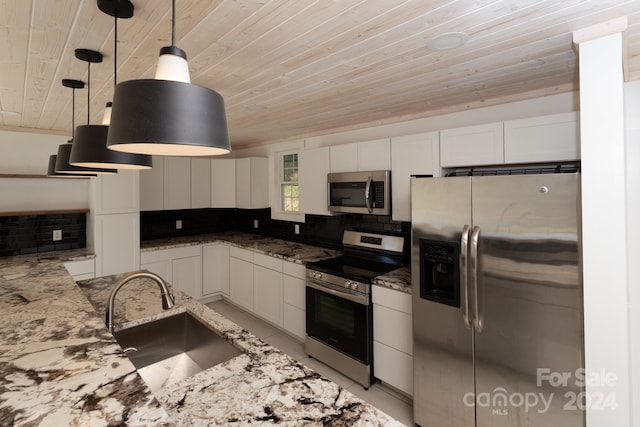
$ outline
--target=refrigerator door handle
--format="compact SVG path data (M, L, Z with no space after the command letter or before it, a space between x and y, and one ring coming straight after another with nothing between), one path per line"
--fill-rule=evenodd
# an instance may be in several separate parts
M473 229L470 239L469 245L470 261L470 285L472 293L471 299L471 318L475 331L479 333L482 331L482 320L480 319L479 302L478 275L478 244L480 232L480 227L476 226Z
M463 319L466 327L470 329L473 325L469 316L469 298L468 275L468 245L470 229L470 225L464 225L462 232L460 242L459 270L461 295L460 296L461 309L463 314Z

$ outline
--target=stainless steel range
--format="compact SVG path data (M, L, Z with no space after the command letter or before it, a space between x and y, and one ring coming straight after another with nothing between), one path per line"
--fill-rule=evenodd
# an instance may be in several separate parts
M371 283L374 278L398 268L403 265L404 237L346 230L343 234L343 256L306 264L306 333L305 350L308 355L319 360L361 384L366 390L374 380L373 365L373 308L371 300Z

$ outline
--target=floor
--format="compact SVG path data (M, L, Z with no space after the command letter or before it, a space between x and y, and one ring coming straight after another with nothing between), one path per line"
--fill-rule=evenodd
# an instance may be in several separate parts
M412 404L411 399L379 383L375 383L367 390L352 380L320 362L307 356L304 351L304 346L302 342L253 315L238 308L224 300L220 300L205 304L271 345L341 386L406 425L413 425Z

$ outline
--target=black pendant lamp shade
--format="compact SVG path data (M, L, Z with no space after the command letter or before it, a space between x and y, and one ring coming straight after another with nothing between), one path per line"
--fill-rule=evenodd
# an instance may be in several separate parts
M57 154L53 154L55 155L50 155L49 160L47 172L47 177L60 178L76 178L80 176L76 174L61 173L57 173L55 170L57 158ZM96 174L83 174L82 177L96 177Z
M172 45L161 49L156 78L125 81L117 85L114 94L110 126L107 143L109 149L123 152L173 156L209 156L229 153L231 149L223 97L214 90L190 83L185 52L175 46L175 0L172 0Z
M220 94L208 88L192 84L167 80L142 79L122 82L117 85L114 95L111 122L107 142L109 149L126 152L176 156L200 156L225 154L231 151L223 98Z
M72 135L72 139L67 143L59 146L55 164L55 173L59 174L59 173L79 175L112 174L117 173L117 169L99 168L90 168L71 165L69 162L74 139ZM75 89L84 88L84 84L82 81L70 79L62 79L63 86L73 88L72 129L74 128L75 106Z
M115 151L107 149L107 138L109 126L105 125L92 125L88 124L76 127L75 138L70 157L70 163L75 166L102 168L133 169L149 169L153 166L151 156L148 155L125 153ZM76 49L75 54L77 58L88 63L88 74L90 79L90 63L102 62L102 55L98 52L87 49ZM89 97L88 95L87 116L89 122ZM115 74L115 54L114 56L114 76ZM90 80L88 87L90 88Z

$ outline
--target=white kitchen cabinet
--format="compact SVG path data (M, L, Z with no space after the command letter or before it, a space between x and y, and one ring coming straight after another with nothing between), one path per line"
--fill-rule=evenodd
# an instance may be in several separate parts
M164 170L164 158L160 156L153 156L152 161L153 165L152 169L140 171L140 211L156 211L164 209L164 180L163 176Z
M505 163L545 162L556 161L571 161L580 159L580 143L579 139L580 131L579 114L574 112L558 114L508 121L504 122L504 149Z
M410 175L432 175L436 177L440 176L439 135L438 131L418 134L392 138L391 142L392 200L392 219L396 221L411 221L410 192Z
M390 139L383 139L331 146L330 149L330 162L331 172L373 171L374 170L391 170Z
M373 306L374 352L374 368L375 376L384 382L410 395L413 395L413 363L412 348L413 344L411 295L379 286L373 286L372 293Z
M236 207L243 209L252 209L265 208L269 207L268 172L268 158L249 157L251 158L236 159Z
M304 341L306 334L306 316L305 275L306 271L304 265L287 261L283 261L283 326L285 330Z
M200 254L184 258L173 259L171 264L172 268L172 275L171 284L176 288L184 292L193 298L198 299L202 297L202 258Z
M123 214L98 215L92 216L94 223L94 249L96 258L95 272L97 277L128 272L138 270L140 263L139 240L140 231L139 222L139 212Z
M500 164L504 163L504 142L503 122L499 122L473 126L444 130L440 132L440 163L441 167L466 166Z
M279 327L283 327L283 260L278 258L258 253L255 253L253 258L254 266L254 312L265 319Z
M105 175L101 175L96 178L91 180L92 202L92 210L96 215L138 212L140 208L139 177L139 171L135 170L119 170L117 174Z
M191 158L191 208L195 209L202 208L210 208L212 203L211 198L211 187L212 183L211 174L211 160L204 158Z
M326 209L328 204L327 187L327 174L331 172L330 153L330 147L322 147L320 148L302 150L298 154L300 207L300 211L305 214L328 215L333 214Z
M254 304L254 295L253 290L254 286L253 259L253 252L232 246L230 249L230 262L229 267L230 283L229 297L232 302L252 312Z
M202 250L202 269L203 273L202 296L208 296L220 293L229 296L229 262L230 258L229 253L229 245L221 242L211 244L203 245Z
M216 208L236 208L236 159L211 159L211 207Z
M193 298L198 299L202 297L202 245L194 245L184 247L164 249L153 251L145 251L140 254L140 268L157 274L161 277L173 287L186 293Z
M87 259L83 260L71 261L64 262L64 266L75 281L84 280L90 279L95 277L95 263L94 259Z
M164 210L170 210L187 209L191 208L191 159L184 157L164 157L163 185L164 189Z

